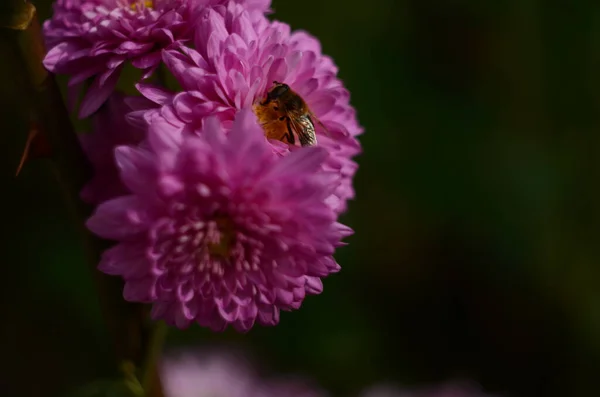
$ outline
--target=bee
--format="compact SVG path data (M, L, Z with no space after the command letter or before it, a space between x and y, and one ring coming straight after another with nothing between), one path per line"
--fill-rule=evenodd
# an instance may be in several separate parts
M130 9L133 11L139 11L144 8L149 9L153 9L154 7L154 0L143 0L145 1L137 0L133 0L130 5Z
M258 118L265 132L267 138L279 140L295 146L297 140L301 146L313 146L317 144L316 134L313 119L323 126L310 110L305 101L286 84L274 81L274 85L268 92L264 100L254 105L254 111Z

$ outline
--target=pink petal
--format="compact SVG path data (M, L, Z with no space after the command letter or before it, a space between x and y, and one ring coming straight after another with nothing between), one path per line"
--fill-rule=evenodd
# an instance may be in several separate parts
M145 83L137 83L136 86L137 90L148 99L153 102L160 105L164 105L166 103L172 98L173 94L167 90L163 87L157 85Z
M132 302L150 303L156 299L156 277L146 277L139 279L133 279L127 280L124 287L123 296L125 300Z
M149 227L141 222L131 222L131 215L137 213L144 208L143 204L138 197L132 195L119 197L105 202L99 205L93 214L86 223L87 228L96 234L103 238L117 240L125 240L133 238L144 232Z
M158 118L150 127L149 134L149 140L152 147L155 152L159 153L163 151L177 151L181 145L182 138L180 134L176 133L173 133L173 125L168 122Z
M284 173L293 174L297 172L303 173L306 172L311 172L317 170L328 157L328 153L325 149L318 147L304 147L291 153L275 165L270 173L273 175L280 173Z
M153 194L151 190L154 185L157 174L156 169L156 164L157 158L153 153L147 150L128 146L120 146L115 149L115 161L120 170L120 177L124 184L134 193L148 196Z
M103 253L98 269L106 274L123 276L126 279L143 277L152 271L152 266L145 254L146 244L121 243L109 249Z
M88 90L81 104L79 111L79 118L85 118L96 112L107 99L114 90L118 80L121 71L121 67L119 67L110 71L110 75L104 79L104 84L101 83L102 78L99 76L95 78L91 86Z

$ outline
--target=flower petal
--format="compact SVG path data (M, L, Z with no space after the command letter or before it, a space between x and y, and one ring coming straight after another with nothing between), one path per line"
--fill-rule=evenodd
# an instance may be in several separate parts
M136 196L131 195L116 198L103 203L98 206L93 214L86 223L87 228L101 237L109 239L120 240L125 240L133 238L147 230L148 225L144 223L145 217L143 202Z

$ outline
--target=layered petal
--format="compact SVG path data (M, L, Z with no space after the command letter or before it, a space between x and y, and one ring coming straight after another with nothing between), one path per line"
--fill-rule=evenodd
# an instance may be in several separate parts
M57 0L54 5L54 15L44 23L43 32L49 50L44 62L45 67L53 73L70 75L70 83L73 87L87 79L93 79L91 87L87 90L79 111L79 118L85 118L96 112L113 91L123 66L128 63L141 70L144 79L150 77L162 61L161 50L190 41L198 24L198 18L202 9L210 7L217 7L228 2L224 0ZM269 11L270 1L251 1L244 5L252 17L258 17ZM241 0L231 0L235 2L246 2Z
M132 107L127 103L129 98L115 91L98 113L92 117L92 128L90 132L79 134L80 142L92 166L94 174L92 178L84 187L80 196L88 203L97 204L120 195L126 194L128 190L121 180L115 159L115 149L120 145L136 145L142 141L146 134L144 129L128 122L126 118L126 114L136 108ZM137 108L144 108L149 109L152 105L151 101L139 98L136 104Z
M276 325L280 311L298 310L307 294L321 294L323 287L320 278L338 271L339 267L332 256L349 229L337 223L337 214L326 201L332 179L322 166L330 154L322 147L303 147L283 157L274 153L251 109L244 109L234 119L230 130L225 130L217 118L208 118L198 134L188 134L159 117L149 126L147 140L136 146L120 146L116 158L122 180L131 193L102 203L87 223L90 230L104 238L116 240L118 244L106 253L99 270L123 277L126 283L124 295L127 300L154 303L153 317L185 329L193 322L220 332L229 325L244 333L256 324Z
M197 131L206 117L215 115L228 130L237 111L251 107L264 100L274 81L284 82L305 102L316 131L318 145L330 154L322 165L323 169L339 176L327 202L338 214L345 211L348 200L354 197L352 182L358 166L352 159L362 150L356 137L363 131L356 118L356 112L349 102L350 94L337 77L337 68L331 59L321 53L321 46L317 39L303 31L291 32L289 26L280 22L271 22L263 16L257 16L236 1L229 1L201 9L198 14L199 25L189 46L173 46L163 51L163 58L167 67L181 85L183 92L157 95L155 91L145 88L139 89L142 94L162 107L161 111L173 117L170 122L176 125L175 119L186 125L188 131ZM271 140L272 151L284 157L297 148L277 140ZM287 132L285 125L281 131Z

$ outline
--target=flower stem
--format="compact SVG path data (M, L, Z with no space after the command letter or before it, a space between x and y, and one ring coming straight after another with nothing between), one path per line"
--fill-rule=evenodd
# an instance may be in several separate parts
M155 324L148 347L142 369L142 377L141 381L143 389L146 391L146 397L163 397L162 386L158 372L158 368L157 363L161 353L162 347L167 331L167 325L162 321Z
M96 268L101 253L109 244L94 237L84 226L85 221L89 216L92 209L80 200L79 193L91 174L91 168L71 124L68 113L53 75L44 68L42 62L45 55L45 48L35 7L26 0L2 0L0 7L0 28L13 48L14 57L9 57L6 62L14 62L17 70L21 70L27 74L28 86L23 91L31 100L33 119L50 144L52 151L51 158L53 167L63 191L67 204L73 215L85 249L86 257L93 272L100 299L101 308L115 346L116 369L119 363L129 361L149 374L143 374L144 386L148 386L146 396L158 397L162 396L154 362L161 345L164 333L149 321L147 306L125 302L122 295L123 285L119 279L102 274Z

